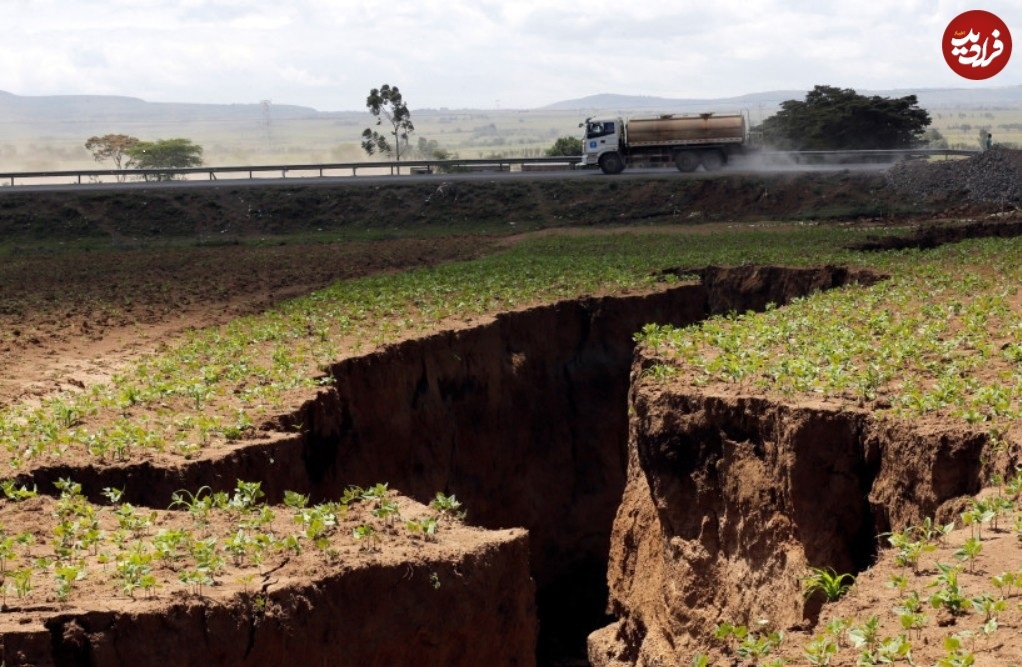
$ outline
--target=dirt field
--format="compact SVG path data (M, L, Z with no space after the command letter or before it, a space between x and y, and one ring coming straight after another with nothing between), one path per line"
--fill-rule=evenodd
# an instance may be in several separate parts
M0 568L9 616L2 631L5 664L252 664L290 664L298 654L312 662L335 658L326 641L303 641L299 625L309 618L309 632L328 635L342 623L366 622L362 637L397 636L409 646L388 654L372 639L363 653L351 651L338 664L571 664L579 645L540 635L537 659L536 604L542 619L567 615L605 577L597 558L568 564L571 553L606 554L616 501L625 490L627 414L600 436L586 430L626 395L633 325L659 310L703 318L706 295L660 286L646 293L597 298L442 324L427 336L338 361L331 390L301 388L270 422L242 427L241 439L172 463L161 454L128 461L105 457L76 469L64 458L41 462L9 488L30 487L79 474L86 487L60 497L0 500ZM0 376L0 408L41 404L46 398L104 383L147 353L173 348L200 329L229 322L341 280L487 255L568 224L575 235L651 227L667 232L712 232L735 222L767 229L797 226L809 214L828 224L904 228L936 215L999 211L941 201L907 209L876 175L838 174L673 181L458 185L456 193L426 204L432 189L416 186L365 189L296 187L262 190L39 196L0 192ZM255 535L266 539L241 545L204 591L200 571L191 586L180 587L205 536L226 540ZM472 496L482 529L468 526L427 502L434 492L450 493L453 479ZM5 548L24 560L56 557L34 598L18 587L19 570L4 568ZM339 494L350 483L367 491L326 518L285 503L286 489L307 493L309 506ZM883 564L844 602L863 614L871 604L888 605ZM177 488L224 494L209 521L196 521L191 502L164 509ZM130 561L130 545L178 531L191 543ZM238 479L263 479L271 516L244 501ZM739 281L720 297L722 310L758 307ZM131 401L104 418L111 430L123 419L148 419ZM391 501L403 521L423 521L409 533L379 518ZM793 277L790 297L840 282L828 275L822 284ZM373 482L417 479L398 493L369 494ZM117 557L85 538L91 526L117 542ZM101 488L129 488L127 498L97 506ZM68 602L59 595L61 581L96 602ZM586 622L565 632L588 632L607 619L589 609ZM541 424L498 440L533 411ZM378 451L372 443L390 439L409 442L397 452ZM365 615L329 606L341 598L356 608L371 595ZM997 655L1016 655L1016 642L1001 635ZM529 537L516 529L519 516L537 517ZM318 519L330 525L321 544L309 535ZM146 636L175 637L139 654ZM745 664L721 648L714 664ZM100 574L75 580L77 562ZM289 534L307 541L303 551L286 545ZM635 664L627 652L601 664ZM544 514L556 516L562 530L539 523ZM379 620L372 609L386 609L401 619ZM169 397L152 411L182 409ZM546 500L526 480L554 489ZM804 664L804 656L790 649L789 664ZM132 578L132 563L153 580ZM176 654L180 637L195 650ZM551 391L534 408L538 386ZM462 420L472 429L444 431ZM1001 541L986 546L993 560ZM219 631L231 641L209 641ZM498 462L491 451L511 452ZM559 424L553 412L572 415ZM919 650L929 660L940 652Z

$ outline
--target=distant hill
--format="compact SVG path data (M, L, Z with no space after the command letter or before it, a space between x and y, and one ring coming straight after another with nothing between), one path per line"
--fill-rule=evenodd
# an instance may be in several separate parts
M257 119L263 116L262 104L233 104L227 105L184 103L155 103L132 97L89 95L20 96L0 90L0 122L30 122L73 118L80 121L135 120L139 119L184 121L207 120L236 120ZM274 118L291 118L318 115L318 111L310 107L287 105L270 105Z
M670 98L647 96L634 96L615 94L600 94L569 100L562 101L543 107L544 110L599 110L603 111L622 110L708 110L735 110L757 105L778 105L784 100L804 97L805 91L790 90L756 93L727 98L702 99L692 98Z
M645 110L693 112L704 111L734 111L761 107L770 112L784 101L792 99L803 99L807 90L777 90L724 98L672 98L610 94L600 94L557 102L542 108L546 110L638 111ZM920 89L875 90L857 89L860 94L887 97L901 97L913 94L917 96L920 106L927 109L953 107L1022 107L1022 84L1009 87Z

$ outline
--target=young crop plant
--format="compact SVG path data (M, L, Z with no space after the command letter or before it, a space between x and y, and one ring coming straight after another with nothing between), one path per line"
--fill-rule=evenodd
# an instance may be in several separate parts
M927 544L936 540L938 545L942 545L947 537L953 530L955 525L953 521L947 524L939 524L929 517L925 517L916 530Z
M880 625L880 619L878 615L872 615L864 622L853 626L848 630L847 635L849 640L854 648L871 653L875 652L880 644L881 639L879 627Z
M887 535L888 542L896 549L895 562L899 567L911 567L914 574L919 574L918 566L921 556L925 553L935 551L938 547L925 538L920 540L913 540L911 536L915 532L912 528L903 532L895 532Z
M962 519L963 525L971 527L972 537L978 541L982 541L982 528L983 524L989 523L995 519L997 514L990 502L983 500L973 498L969 503L970 509L960 515Z
M446 495L442 492L438 491L430 504L431 508L440 513L441 518L448 518L456 520L462 520L466 517L466 512L463 508L462 503L458 500L454 494Z
M973 653L965 648L961 635L957 634L945 638L944 643L945 655L937 660L937 667L968 667L975 664L975 657Z
M761 660L767 656L778 646L784 641L784 632L771 632L764 634L750 633L746 635L738 645L735 651L736 656L744 660L759 664Z
M338 523L338 515L339 507L333 503L324 503L310 508L302 506L295 510L293 521L304 526L304 536L320 549L326 549L330 544L329 536L334 532Z
M121 581L120 591L134 599L136 590L142 589L147 597L156 588L156 580L151 568L152 554L147 552L143 543L139 543L132 551L119 557L116 567L117 574Z
M363 524L353 528L353 538L361 544L360 551L371 552L379 551L380 537L376 530L371 525Z
M246 482L241 480L237 480L235 490L229 501L225 504L227 509L245 513L257 508L259 500L266 495L261 488L261 482Z
M979 539L975 537L970 537L959 549L954 552L955 558L966 563L968 572L973 572L976 561L983 548L983 546Z
M1022 572L1002 572L1001 574L993 576L990 581L997 589L1003 599L1011 598L1016 589L1022 588Z
M749 633L747 626L743 625L736 625L725 622L716 625L714 629L714 637L733 653L737 650L738 645L745 640Z
M426 541L435 541L439 524L436 517L424 517L417 520L406 520L406 529L414 534L419 534Z
M62 603L68 600L76 583L86 578L86 571L83 565L79 564L75 565L68 565L58 566L55 571L56 586L54 592L57 599Z
M855 582L855 577L850 574L838 574L832 567L820 568L812 567L809 574L803 578L803 585L804 593L807 599L819 593L828 601L833 601L839 598L847 592Z
M210 513L214 507L214 498L210 487L204 485L193 493L184 489L172 493L169 509L173 509L180 506L186 509L200 527L208 526Z
M935 580L928 587L938 589L930 597L929 602L934 609L944 609L954 617L965 613L968 601L958 581L959 566L954 566L936 562L939 573Z
M824 667L830 665L834 657L839 652L839 647L833 639L825 635L817 635L804 647L803 654L808 664L815 667L820 666Z
M13 502L19 502L38 496L38 491L36 485L33 485L32 489L28 489L25 485L17 486L14 480L5 480L0 483L0 488L7 499Z

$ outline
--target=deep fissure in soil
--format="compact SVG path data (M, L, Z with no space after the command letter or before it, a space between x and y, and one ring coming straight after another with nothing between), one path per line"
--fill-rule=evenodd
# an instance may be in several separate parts
M532 573L536 580L540 631L538 662L545 665L567 656L584 656L586 635L607 623L607 565L612 524L625 486L629 418L627 404L634 333L650 322L687 325L714 313L764 308L767 303L783 304L794 297L854 282L870 285L878 276L837 267L794 269L775 267L709 268L701 270L702 284L679 286L648 295L585 299L499 315L491 325L404 342L375 354L343 361L330 369L336 384L280 426L305 425L305 461L316 496L333 497L346 485L388 481L402 492L426 503L439 489L464 501L472 523L495 528L522 526L530 530Z
M823 601L821 596L804 597L801 583L810 567L833 568L836 572L857 574L873 564L882 533L917 525L926 516L944 523L963 509L964 500L978 492L990 471L1002 472L1008 461L995 461L988 455L989 437L985 430L960 427L927 428L900 420L879 418L868 410L825 401L784 401L743 393L735 387L695 388L681 382L670 384L639 380L632 385L628 480L614 527L609 568L610 608L617 620L589 637L589 658L594 667L621 667L639 664L684 664L707 643L718 623L734 623L752 627L764 620L772 627L785 630L814 624ZM640 355L633 370L633 378L656 359Z
M279 502L285 489L311 494L315 500L336 499L349 484L368 485L383 481L404 494L426 503L439 491L457 496L468 509L468 522L488 528L526 527L530 533L530 568L536 583L540 630L537 662L548 665L585 656L587 634L608 624L608 562L613 524L627 482L629 425L628 400L634 333L650 322L687 326L715 313L759 309L817 291L852 283L869 285L880 277L843 268L713 267L698 270L702 283L674 286L648 294L581 299L501 314L488 324L407 341L368 355L342 360L328 370L335 381L299 410L278 420L272 438L239 447L227 455L170 468L145 463L80 470L42 468L23 480L48 489L48 482L69 475L81 483L86 494L98 500L104 486L122 487L135 504L166 507L174 490L204 486L229 491L236 479L261 480L268 502ZM851 565L858 568L869 555L855 552Z

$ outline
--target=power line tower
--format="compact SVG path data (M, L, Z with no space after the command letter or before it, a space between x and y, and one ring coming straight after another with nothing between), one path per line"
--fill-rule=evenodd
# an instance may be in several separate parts
M272 152L273 148L272 125L271 105L272 101L269 99L264 99L259 102L262 109L262 123L266 142L267 150Z

